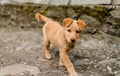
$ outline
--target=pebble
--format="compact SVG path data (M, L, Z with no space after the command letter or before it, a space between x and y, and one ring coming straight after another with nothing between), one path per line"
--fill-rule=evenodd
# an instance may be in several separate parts
M109 72L110 73L112 73L112 69L108 64L107 69Z

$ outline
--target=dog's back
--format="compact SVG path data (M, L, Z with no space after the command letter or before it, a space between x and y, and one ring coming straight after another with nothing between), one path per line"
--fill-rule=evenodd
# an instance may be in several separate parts
M49 18L42 15L38 13L37 12L35 16L38 21L42 20L43 22L44 20L45 24L43 27L43 32L44 38L48 39L49 41L57 47L58 47L58 33L60 33L62 29L62 26L57 22L51 19L49 19Z
M59 35L58 37L59 34L57 33L60 33L62 29L62 28L59 23L58 23L54 21L51 21L47 23L43 26L43 31L44 37L47 37L51 43L55 45L57 47L58 47L58 43Z

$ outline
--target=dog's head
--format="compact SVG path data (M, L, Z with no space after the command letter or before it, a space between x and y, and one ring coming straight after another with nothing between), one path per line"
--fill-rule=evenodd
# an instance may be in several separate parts
M63 20L63 27L64 31L67 41L71 43L75 43L77 39L78 39L81 32L84 28L86 24L85 23L84 21L80 20L74 20L70 18L67 18Z

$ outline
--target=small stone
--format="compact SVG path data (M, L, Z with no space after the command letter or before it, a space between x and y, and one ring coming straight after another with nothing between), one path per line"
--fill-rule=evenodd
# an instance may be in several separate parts
M112 73L112 68L109 66L107 66L107 71L108 69L109 73Z
M115 76L117 73L117 71L114 71Z
M26 65L27 63L28 62L20 61L20 63Z
M24 48L22 47L16 47L17 52L18 51Z
M23 73L18 74L21 76L25 74Z

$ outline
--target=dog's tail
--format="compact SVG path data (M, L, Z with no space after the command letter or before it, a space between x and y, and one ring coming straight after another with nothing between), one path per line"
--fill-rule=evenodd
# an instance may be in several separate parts
M52 19L48 19L50 18L44 16L39 13L37 13L36 12L35 17L37 20L38 21L43 20L41 21L47 22L51 20Z

